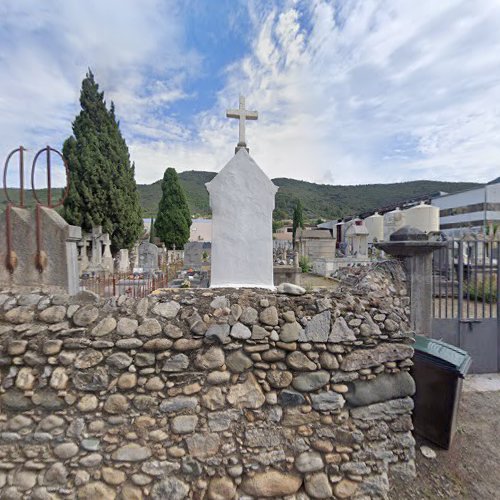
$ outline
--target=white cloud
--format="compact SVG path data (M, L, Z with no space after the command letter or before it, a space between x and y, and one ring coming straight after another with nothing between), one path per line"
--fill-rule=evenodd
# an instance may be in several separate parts
M191 47L183 13L171 1L47 1L43 3L25 0L0 4L0 71L4 76L0 81L0 149L4 154L21 141L28 144L61 143L78 108L79 84L87 66L91 65L108 100L113 99L136 167L138 182L153 182L161 177L165 168L219 170L231 156L237 140L237 123L225 118L225 108L237 106L238 93L246 94L248 107L259 110L259 121L247 124L248 142L253 156L271 177L291 177L330 183L364 183L426 178L448 180L487 181L498 176L500 161L500 107L500 64L500 5L497 0L484 0L479 4L465 0L354 0L349 2L320 0L284 1L247 0L247 11L253 30L243 35L251 41L249 53L219 71L225 76L213 108L181 117L169 112L172 104L185 101L187 110L205 91L195 83L203 64L203 47ZM227 21L234 31L239 24L233 11ZM196 1L187 6L196 12Z

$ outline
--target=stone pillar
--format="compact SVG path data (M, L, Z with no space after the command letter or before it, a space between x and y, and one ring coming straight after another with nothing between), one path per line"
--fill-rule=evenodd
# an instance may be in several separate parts
M104 245L104 249L102 261L102 265L105 271L112 273L114 270L114 263L113 258L111 252L111 241L108 233L102 235L101 241Z
M426 233L416 228L408 226L404 226L391 235L389 242L375 243L375 246L392 256L401 258L404 262L409 284L408 288L411 299L411 306L410 323L416 334L432 337L433 300L432 279L432 253L445 245L445 242L429 241Z
M118 266L118 271L121 273L128 273L130 269L130 262L129 253L128 249L122 249L119 251Z

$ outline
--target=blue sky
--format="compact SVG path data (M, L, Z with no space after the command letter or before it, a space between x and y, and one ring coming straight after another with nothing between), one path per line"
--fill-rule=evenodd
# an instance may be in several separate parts
M237 106L239 92L246 95L248 107L259 111L259 121L247 124L247 136L252 155L270 177L288 177L324 183L351 184L426 179L487 182L500 173L500 2L496 0L418 0L283 1L263 0L88 0L0 1L0 160L21 143L33 153L48 143L58 148L71 132L71 123L78 110L79 84L90 66L109 103L113 99L123 132L136 165L136 178L141 184L158 180L166 167L173 166L179 170L220 170L233 154L238 132L236 120L225 119L225 108Z

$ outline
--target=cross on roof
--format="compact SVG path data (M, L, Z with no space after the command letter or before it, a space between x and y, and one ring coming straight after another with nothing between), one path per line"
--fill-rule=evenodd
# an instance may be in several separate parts
M239 140L235 152L242 148L248 149L246 145L245 130L245 120L258 120L258 115L257 111L250 111L245 109L245 97L240 95L239 100L239 109L231 109L226 111L226 117L231 118L235 118L239 119Z

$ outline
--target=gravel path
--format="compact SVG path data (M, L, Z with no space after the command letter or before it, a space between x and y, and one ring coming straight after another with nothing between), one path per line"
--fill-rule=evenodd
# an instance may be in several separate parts
M417 477L414 481L393 482L389 500L417 500L427 499L500 500L500 391L494 392L471 392L463 393L459 413L458 431L451 449L447 451L441 450L417 437ZM437 453L437 459L425 459L419 449L422 444L430 445Z

